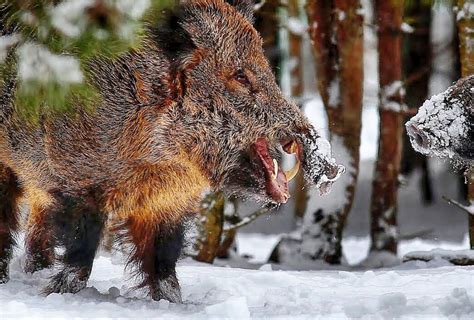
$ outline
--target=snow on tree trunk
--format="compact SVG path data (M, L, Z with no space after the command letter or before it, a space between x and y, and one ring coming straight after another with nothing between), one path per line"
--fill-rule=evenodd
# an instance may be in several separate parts
M333 192L341 195L341 200L336 207L323 208L312 215L305 217L305 221L301 251L303 255L313 260L323 259L327 262L336 264L340 263L342 254L341 241L343 228L348 214L353 203L358 174L362 101L363 71L363 17L361 13L361 3L357 0L335 1L309 0L306 7L309 21L309 30L314 51L317 69L318 87L327 112L332 145L334 156L346 167L347 172L335 186Z
M457 18L459 41L460 47L461 73L463 77L466 77L474 74L474 3L470 0L457 0ZM474 205L474 170L472 167L466 175L468 186L468 201L470 205ZM471 249L474 249L474 216L470 215L469 218L469 225L470 245Z
M403 120L402 114L404 90L401 80L402 75L401 54L401 35L400 28L402 24L403 1L392 1L376 0L375 5L375 11L378 30L379 71L380 97L379 103L380 133L379 147L374 176L371 203L371 251L387 251L397 253L397 229L396 225L398 178L401 160Z

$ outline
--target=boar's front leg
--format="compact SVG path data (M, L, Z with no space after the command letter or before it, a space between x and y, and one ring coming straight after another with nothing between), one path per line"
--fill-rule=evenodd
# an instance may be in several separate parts
M147 287L151 296L154 300L164 299L176 303L182 303L180 288L176 274L175 268L182 249L184 236L183 237L184 229L181 221L171 223L157 222L151 221L145 217L130 217L127 222L128 235L134 246L129 263L135 267L135 274L142 280L138 287Z
M18 218L18 208L17 203L20 196L21 192L17 179L11 170L4 166L0 162L0 283L6 283L9 279L9 263L12 257L13 247L15 243L14 234L17 230L19 225Z
M58 204L55 211L51 213L54 235L56 243L64 246L65 251L63 255L60 259L63 265L62 270L52 277L48 286L44 289L44 293L48 294L53 293L75 293L85 288L91 271L96 251L100 241L102 232L106 219L106 215L99 210L94 199L88 196L75 197L55 194Z

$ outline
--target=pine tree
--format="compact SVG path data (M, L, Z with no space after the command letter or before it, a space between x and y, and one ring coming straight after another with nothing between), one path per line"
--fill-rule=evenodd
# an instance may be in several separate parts
M17 78L16 106L19 112L34 120L40 116L52 112L70 110L72 105L80 103L86 107L93 107L97 95L87 81L87 61L95 56L114 57L131 48L139 45L140 34L144 32L144 21L155 21L163 8L170 6L173 0L111 0L8 0L0 2L0 75L2 79L13 77Z

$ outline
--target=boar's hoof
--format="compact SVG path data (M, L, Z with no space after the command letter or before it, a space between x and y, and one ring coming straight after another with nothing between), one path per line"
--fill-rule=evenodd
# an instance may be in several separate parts
M155 286L151 293L152 299L157 301L163 299L173 303L182 303L182 299L180 287L177 279L176 275L172 275L160 280Z
M88 278L90 274L90 269L86 267L80 268L67 267L52 277L49 284L42 292L47 295L54 293L76 293L80 291L86 287Z

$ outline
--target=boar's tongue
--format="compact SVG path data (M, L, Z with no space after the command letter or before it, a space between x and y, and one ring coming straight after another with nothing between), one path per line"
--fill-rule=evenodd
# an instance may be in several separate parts
M266 184L267 193L271 196L274 201L278 203L286 203L289 197L288 188L288 181L285 175L277 161L270 156L268 149L268 143L264 138L260 138L254 145L254 149L262 163L265 172Z

